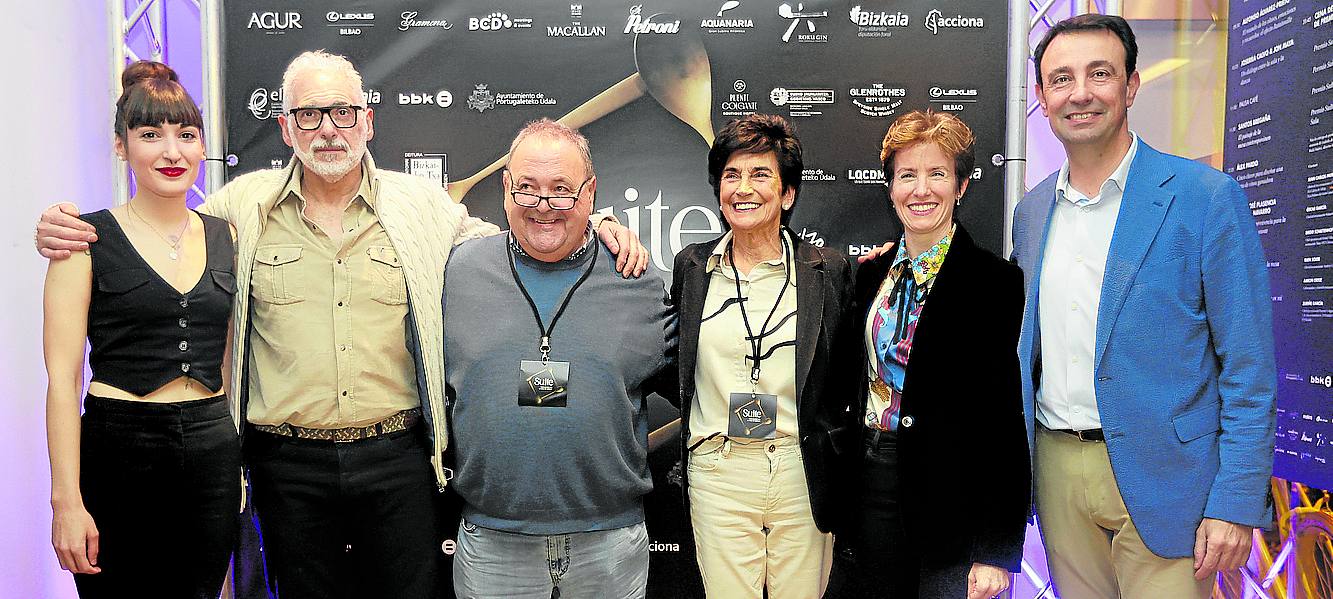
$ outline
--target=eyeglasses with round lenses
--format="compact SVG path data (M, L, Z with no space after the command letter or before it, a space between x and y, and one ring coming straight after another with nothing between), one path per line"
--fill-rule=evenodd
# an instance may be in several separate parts
M521 207L532 208L539 206L542 200L546 201L551 210L571 210L576 204L584 187L593 178L589 176L578 188L573 195L540 195L530 191L513 188L509 190L513 197L514 203Z
M365 107L354 105L342 105L338 106L314 107L304 107L294 108L289 111L298 129L307 131L319 129L322 125L324 117L327 116L336 128L344 129L353 127L357 124L358 114Z

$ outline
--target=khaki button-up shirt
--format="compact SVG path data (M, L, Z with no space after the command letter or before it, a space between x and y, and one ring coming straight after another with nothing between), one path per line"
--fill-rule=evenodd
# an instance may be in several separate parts
M398 256L375 213L376 201L364 169L360 189L342 215L342 241L337 244L303 213L307 202L301 193L301 172L299 168L264 224L255 260L251 286L252 310L249 356L249 421L256 424L289 424L312 428L338 428L371 424L403 410L419 406L415 366L405 343L408 310L406 282Z
M700 328L695 376L696 392L690 416L691 445L717 431L727 435L730 415L730 393L747 393L752 391L750 362L746 359L753 351L739 306L735 301L737 280L724 254L733 236L729 231L720 241L707 263L710 278ZM751 331L758 335L769 313L774 311L762 338L762 355L772 353L762 359L760 380L753 388L755 393L776 395L778 399L776 437L797 436L795 351L797 298L794 256L785 262L780 258L756 264L749 274L740 273L740 286ZM784 231L784 244L791 248L791 241ZM785 281L789 288L780 294ZM781 294L781 303L774 309Z

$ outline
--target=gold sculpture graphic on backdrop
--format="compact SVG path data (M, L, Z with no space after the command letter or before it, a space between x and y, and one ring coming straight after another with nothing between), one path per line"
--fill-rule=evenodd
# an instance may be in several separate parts
M575 129L592 123L648 93L665 109L698 132L710 147L714 138L711 116L712 99L710 65L706 51L697 32L683 29L679 34L635 34L634 55L637 71L559 118L558 122ZM470 177L449 183L448 190L455 201L461 201L473 186L503 166L509 157L508 152ZM650 16L649 20L675 20L673 15L661 13Z

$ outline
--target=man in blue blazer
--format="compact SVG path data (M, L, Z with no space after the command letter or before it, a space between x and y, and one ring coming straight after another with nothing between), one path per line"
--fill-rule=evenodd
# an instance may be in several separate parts
M1156 151L1128 130L1127 111L1139 87L1134 33L1119 16L1081 15L1055 25L1036 48L1036 95L1067 155L1066 164L1030 192L1017 207L1013 226L1014 258L1025 272L1027 301L1019 347L1030 445L1033 449L1037 512L1054 581L1061 596L1071 598L1208 597L1216 571L1240 567L1248 557L1254 527L1266 527L1273 519L1267 494L1273 453L1275 375L1269 290L1263 253L1244 192L1232 178L1199 163Z

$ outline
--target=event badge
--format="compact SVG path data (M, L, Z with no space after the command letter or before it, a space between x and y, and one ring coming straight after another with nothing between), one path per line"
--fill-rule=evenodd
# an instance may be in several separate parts
M772 439L776 437L777 403L777 395L744 392L744 393L730 393L729 410L728 437L752 439Z
M559 361L521 360L520 365L520 380L518 392L518 406L552 407L567 407L568 390L569 362Z

